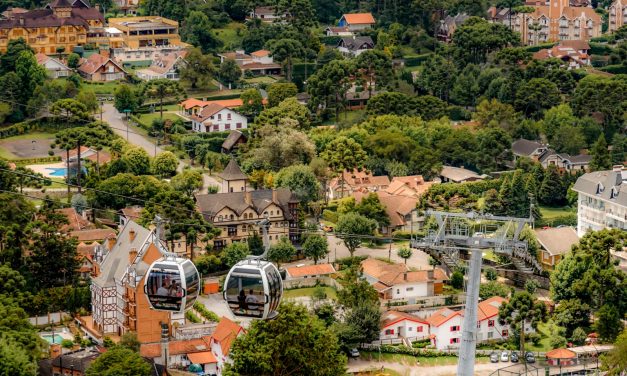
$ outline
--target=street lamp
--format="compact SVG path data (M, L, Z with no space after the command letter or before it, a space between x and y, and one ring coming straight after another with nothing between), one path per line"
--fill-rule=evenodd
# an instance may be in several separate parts
M129 138L129 113L132 111L129 109L124 109L123 111L126 115L126 121L127 131L127 135L126 139L128 142Z

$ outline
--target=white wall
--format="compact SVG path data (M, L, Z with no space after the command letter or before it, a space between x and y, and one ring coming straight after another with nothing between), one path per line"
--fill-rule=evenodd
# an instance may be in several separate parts
M440 350L450 348L456 348L460 346L462 333L461 328L463 318L460 314L455 316L439 326L440 327L431 326L430 330L430 334L434 334L436 336L435 340L436 348ZM460 330L451 331L451 326L457 326ZM452 344L451 342L452 338L457 338L459 342Z
M380 332L380 339L390 339L399 338L399 336L406 337L429 337L429 325L405 319L382 329ZM393 333L389 332L393 330Z
M192 121L192 129L196 132L216 132L230 130L243 129L247 129L247 118L240 114L232 110L225 108L212 116L203 123ZM237 128L237 123L241 124L240 128ZM229 120L229 115L231 116Z
M428 283L424 282L414 282L416 283L399 284L392 286L392 299L405 299L410 298L423 297L428 296Z

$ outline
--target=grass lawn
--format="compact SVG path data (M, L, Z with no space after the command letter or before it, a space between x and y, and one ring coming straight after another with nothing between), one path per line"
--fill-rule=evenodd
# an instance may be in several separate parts
M82 87L92 90L96 94L108 94L113 95L115 90L121 83L117 81L112 81L110 82L105 82L101 84L99 83L83 82Z
M237 47L240 47L243 38L245 27L243 24L235 22L230 22L225 28L213 29L218 39L222 41L226 50L231 50ZM238 36L238 28L240 32Z
M293 289L288 290L284 290L283 298L292 298L301 297L312 296L315 289L315 287L309 287L305 288ZM328 298L336 299L336 291L333 287L324 286L323 288Z
M55 135L51 133L37 132L10 137L0 140L0 157L9 160L24 158L48 156L47 152L50 144L54 139ZM40 142L32 143L32 141L39 141L43 140L46 142Z
M322 125L334 125L338 123L355 124L361 121L365 116L365 109L361 110L357 110L343 111L339 113L339 117L337 123L334 116L330 119L322 123Z
M540 212L542 213L543 219L549 219L558 217L571 214L576 212L576 209L571 207L552 207L540 206Z
M153 112L155 113L147 114L141 114L139 118L141 123L145 126L149 128L152 124L153 120L161 118L160 117L160 112L158 111ZM163 119L167 120L171 120L174 121L178 119L182 119L181 117L177 115L172 113L168 113L164 112L163 115Z
M382 373L380 369L378 369L370 371L363 371L356 374L356 376L378 376L376 375L385 376L403 376L407 374L402 374L394 370L385 367Z
M551 329L555 329L556 325L551 319L545 323L540 323L538 326L538 333L542 337L538 345L534 345L533 343L527 343L525 347L527 350L534 351L538 351L545 352L551 350L552 348L550 344Z

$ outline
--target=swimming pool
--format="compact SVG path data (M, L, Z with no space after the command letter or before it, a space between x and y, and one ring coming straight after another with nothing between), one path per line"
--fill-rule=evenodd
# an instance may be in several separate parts
M52 344L52 343L56 344L60 344L64 338L60 335L56 334L53 335L42 335L41 337L47 341Z
M45 169L51 171L49 174L49 176L58 177L65 177L66 175L67 168L63 167L59 168L55 168L49 167Z

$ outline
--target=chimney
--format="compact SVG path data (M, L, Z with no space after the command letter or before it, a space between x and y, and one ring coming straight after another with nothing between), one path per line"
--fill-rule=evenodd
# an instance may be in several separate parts
M130 249L129 254L129 263L132 264L137 256L137 249L133 247L133 248Z
M23 16L20 16L19 21L19 25L23 26L25 21Z
M244 200L248 205L252 205L252 193L249 191L245 191L244 194Z
M403 277L404 281L407 281L407 274L406 270L403 274Z
M277 190L273 189L272 190L272 202L278 202L277 195Z
M116 237L114 236L112 236L107 239L107 247L110 252L113 248L116 242Z
M623 169L623 165L614 165L613 168L613 172L621 172Z
M134 229L131 229L129 232L129 236L130 242L133 242L136 236L136 233Z

